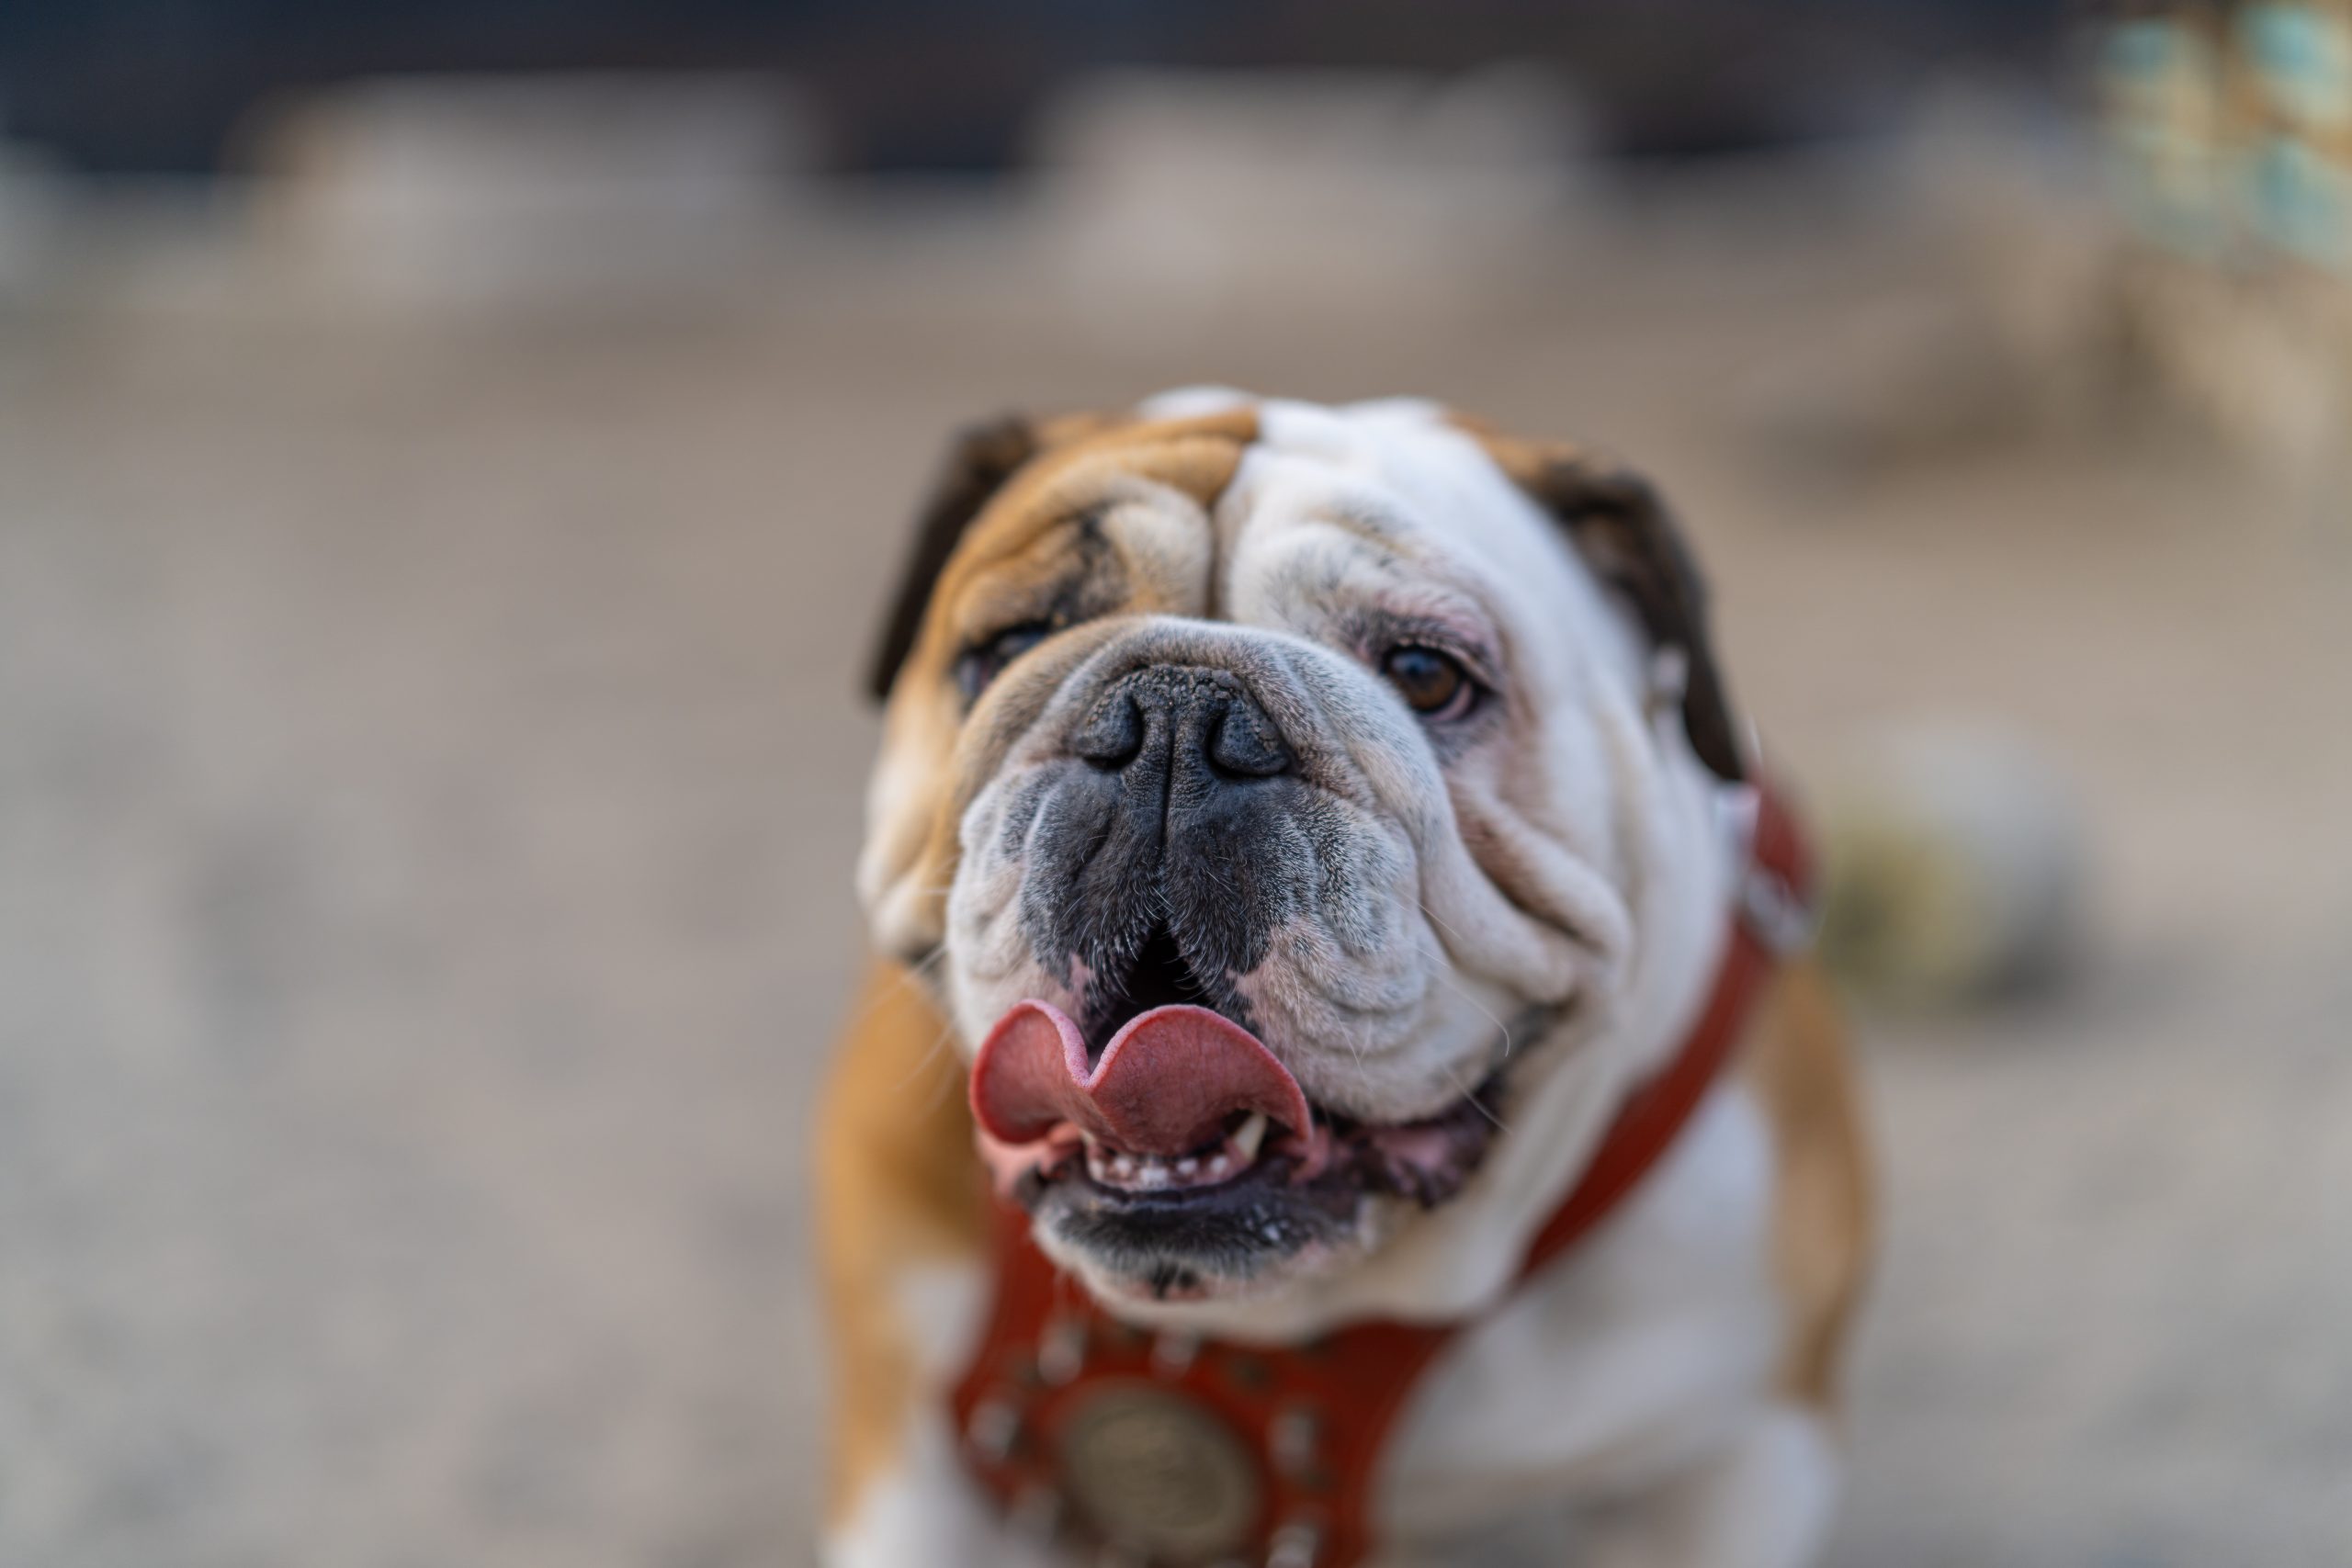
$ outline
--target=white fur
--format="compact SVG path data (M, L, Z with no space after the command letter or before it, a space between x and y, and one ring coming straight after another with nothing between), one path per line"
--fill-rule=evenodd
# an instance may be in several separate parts
M1577 1252L1512 1296L1434 1367L1389 1450L1381 1488L1383 1533L1401 1542L1444 1543L1549 1501L1661 1497L1658 1508L1631 1510L1647 1520L1687 1511L1662 1500L1683 1490L1688 1477L1718 1467L1769 1412L1764 1401L1781 1347L1782 1308L1771 1283L1767 1246L1772 1151L1753 1099L1736 1085L1718 1091L1628 1204ZM1776 1517L1783 1502L1817 1529L1829 1469L1797 1494L1764 1499ZM1747 1562L1781 1558L1701 1555L1669 1561ZM1631 1537L1667 1527L1610 1522Z
M1481 780L1452 775L1433 797L1384 736L1362 762L1384 803L1412 814L1422 904L1450 985L1484 1017L1527 1000L1577 1004L1551 1039L1514 1043L1530 1062L1515 1079L1511 1125L1464 1192L1430 1214L1414 1216L1359 1263L1260 1295L1126 1309L1129 1315L1245 1341L1280 1344L1366 1315L1450 1321L1493 1309L1436 1366L1392 1441L1382 1494L1383 1525L1413 1562L1499 1516L1547 1504L1578 1512L1592 1561L1620 1568L1794 1568L1814 1553L1836 1484L1833 1451L1812 1416L1775 1402L1771 1383L1782 1322L1768 1258L1771 1156L1757 1107L1737 1084L1723 1085L1635 1197L1575 1254L1505 1300L1528 1242L1583 1168L1627 1091L1668 1055L1695 1019L1724 941L1737 804L1692 758L1676 716L1651 711L1651 657L1624 615L1566 547L1555 525L1430 405L1394 400L1339 409L1272 400L1260 404L1261 434L1215 510L1221 613L1256 635L1316 639L1315 583L1398 587L1376 541L1444 542L1443 570L1414 570L1410 589L1435 609L1483 615L1510 644L1512 699L1536 718L1520 730L1545 787L1545 809L1513 845L1541 876L1541 919L1499 898L1451 838ZM876 1491L831 1559L837 1563L1011 1562L964 1545L944 1556L904 1555L976 1528L944 1433L929 1410L904 1472ZM1240 397L1216 389L1170 394L1151 412L1201 412ZM997 898L971 895L965 943L983 945ZM958 1012L968 1036L1001 1000L985 983ZM967 845L989 840L985 794L967 819ZM1312 1062L1290 1064L1320 1099ZM1461 1049L1460 1040L1430 1040L1424 1055Z

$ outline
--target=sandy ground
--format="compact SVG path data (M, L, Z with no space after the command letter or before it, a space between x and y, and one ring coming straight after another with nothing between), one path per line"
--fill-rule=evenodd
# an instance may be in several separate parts
M811 1090L860 946L847 885L873 721L852 690L910 504L944 430L1002 406L1080 404L1204 378L1329 396L1426 390L1532 429L1606 437L1666 478L1713 561L1736 684L1803 776L1886 724L1925 713L1994 716L2039 745L2085 801L2099 876L2092 957L2068 987L1985 1014L1866 1020L1889 1195L1886 1267L1858 1361L1854 1494L1835 1560L1845 1568L2352 1562L2352 536L2313 532L2183 442L2027 442L1868 473L1794 469L1739 434L1735 415L1914 263L1821 239L1758 249L1638 244L1430 308L1079 311L1002 281L986 310L961 302L947 266L809 283L637 325L84 310L18 323L0 349L0 1562L21 1568L743 1565L808 1560L823 1360L807 1289L801 1157Z

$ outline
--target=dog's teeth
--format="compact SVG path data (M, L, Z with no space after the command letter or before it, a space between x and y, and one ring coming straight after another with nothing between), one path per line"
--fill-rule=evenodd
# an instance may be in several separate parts
M1097 1182L1137 1191L1209 1186L1227 1181L1254 1164L1270 1125L1264 1113L1251 1113L1220 1146L1208 1153L1179 1156L1162 1156L1123 1150L1086 1136L1083 1151L1088 1172Z
M1263 1112L1252 1112L1229 1137L1229 1145L1244 1164L1254 1161L1268 1127L1268 1119Z

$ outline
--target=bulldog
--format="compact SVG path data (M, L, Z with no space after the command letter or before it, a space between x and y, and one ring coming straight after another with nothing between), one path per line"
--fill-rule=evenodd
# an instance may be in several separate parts
M826 1561L836 1566L1496 1562L1508 1541L1537 1562L1778 1568L1815 1558L1838 1488L1838 1362L1869 1249L1866 1174L1851 1077L1833 1003L1804 953L1803 869L1713 657L1700 579L1672 520L1645 481L1584 448L1520 440L1421 400L1327 407L1196 389L1114 415L998 423L966 437L925 515L874 680L888 706L858 883L878 961L817 1113L820 1225L837 1381Z

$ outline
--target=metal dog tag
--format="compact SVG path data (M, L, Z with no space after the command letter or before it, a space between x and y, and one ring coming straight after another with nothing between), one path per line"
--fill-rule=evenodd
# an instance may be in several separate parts
M1155 1563L1208 1563L1227 1557L1247 1544L1262 1506L1261 1483L1251 1453L1234 1432L1210 1410L1179 1394L1140 1382L1109 1384L1087 1398L1063 1428L1060 1444L1062 1474L1069 1495L1104 1540Z

